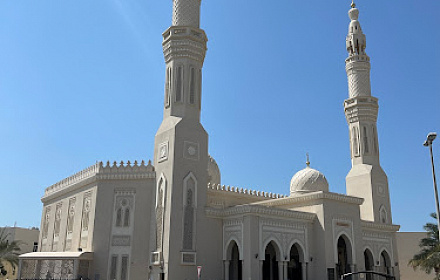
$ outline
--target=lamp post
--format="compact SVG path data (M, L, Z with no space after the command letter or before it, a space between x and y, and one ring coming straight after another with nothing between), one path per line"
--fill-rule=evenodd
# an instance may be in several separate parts
M438 230L440 230L440 221L439 206L438 193L436 179L435 172L433 155L432 148L432 143L436 137L438 135L434 132L430 132L432 133L429 133L426 140L423 145L425 146L429 146L430 150L431 160L432 167L433 179L434 188L436 205L436 210Z

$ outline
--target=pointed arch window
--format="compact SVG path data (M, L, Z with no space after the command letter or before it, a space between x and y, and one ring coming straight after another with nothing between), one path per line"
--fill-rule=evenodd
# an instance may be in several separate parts
M364 149L364 153L367 154L369 153L368 136L367 131L367 127L364 126L363 129L363 135Z
M183 88L184 90L183 81L184 81L183 76L183 66L178 66L176 70L176 87L175 98L176 102L182 102L183 100Z
M184 180L184 199L183 203L184 207L183 230L183 250L190 251L194 250L195 228L195 216L196 202L197 182L195 177L191 172Z
M162 246L163 230L163 219L165 202L166 188L166 181L164 177L162 175L157 186L156 197L156 207L155 211L156 217L156 249L157 251L161 250Z
M358 155L359 157L359 136L357 127L353 127L352 130L352 142L353 156L357 157Z
M171 84L171 78L172 80L171 71L171 67L168 67L166 71L165 89L165 99L164 103L166 108L168 108L170 104L170 100Z
M202 84L202 72L200 68L198 71L197 87L198 85L197 92L197 96L198 94L197 100L198 98L198 105L200 110L201 108L201 100Z
M131 209L130 211L132 202L129 202L131 198L127 197L117 197L116 202L116 213L115 226L117 227L121 227L125 228L130 227Z
M190 86L189 103L191 104L195 104L196 100L196 72L194 68L191 68L190 71Z
M379 213L380 222L383 223L388 223L388 217L386 208L382 205L380 208L379 212L380 214Z
M372 125L372 131L373 145L373 149L375 154L378 154L378 150L377 135L376 130L374 125Z

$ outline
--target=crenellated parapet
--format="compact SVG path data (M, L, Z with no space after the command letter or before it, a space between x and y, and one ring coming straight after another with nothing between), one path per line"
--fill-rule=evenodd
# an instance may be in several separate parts
M209 182L207 187L209 191L210 190L222 192L234 193L239 194L265 198L275 199L287 197L286 195L269 192L259 191L231 186L219 185L221 184L215 185L211 185Z
M140 163L138 161L130 162L131 161L117 163L115 160L112 164L108 161L105 165L100 161L93 165L46 188L43 199L59 192L64 191L75 185L92 182L96 180L133 179L142 179L155 178L155 170L150 160L147 165L143 159Z

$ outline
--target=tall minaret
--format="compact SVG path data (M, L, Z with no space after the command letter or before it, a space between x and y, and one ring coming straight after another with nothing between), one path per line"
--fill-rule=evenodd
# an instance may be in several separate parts
M208 177L208 136L200 122L202 68L205 56L207 38L204 31L199 28L200 8L201 0L173 0L173 8L172 25L163 34L163 49L166 66L163 120L155 136L155 142L154 163L156 171L156 193L154 217L155 225L155 233L152 242L155 248L151 254L151 274L154 279L195 279L197 275L197 265L207 265L206 260L213 258L207 254L212 254L213 246L202 242L209 242L208 235L209 227L221 233L221 225L206 218L204 210L206 203L206 193ZM214 248L216 253L218 248Z
M378 112L378 99L371 95L370 76L370 59L365 51L366 45L366 38L362 31L358 18L359 11L352 2L351 8L348 13L350 20L348 34L346 40L346 45L348 56L345 61L348 81L349 97L344 103L345 113L349 128L349 132L351 152L352 168L346 178L347 194L364 198L364 202L361 206L361 218L365 220L383 223L391 223L391 214L387 176L380 166L378 138L376 125Z

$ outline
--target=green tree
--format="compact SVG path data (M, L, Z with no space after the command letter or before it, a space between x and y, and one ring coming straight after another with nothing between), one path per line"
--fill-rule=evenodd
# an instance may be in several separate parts
M13 241L9 242L7 239L8 235L5 228L1 228L0 231L0 267L3 271L4 264L9 263L14 269L18 264L18 258L20 251L20 242L18 241Z
M408 265L414 268L414 270L418 268L425 271L428 274L434 270L435 274L435 280L440 280L440 249L439 234L438 225L435 223L428 223L424 227L427 233L427 237L421 239L419 244L421 251L417 254L409 261ZM430 216L436 220L438 216L432 212Z

